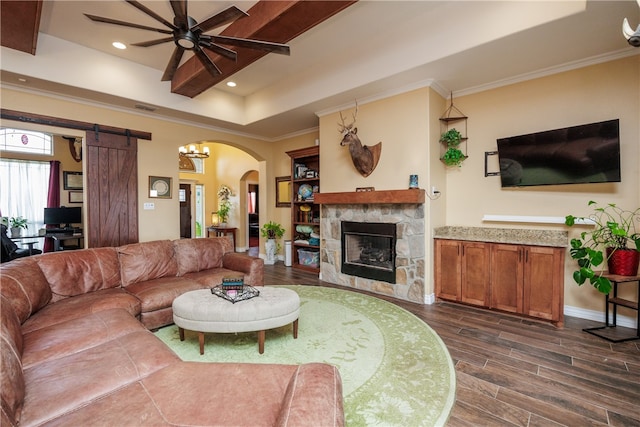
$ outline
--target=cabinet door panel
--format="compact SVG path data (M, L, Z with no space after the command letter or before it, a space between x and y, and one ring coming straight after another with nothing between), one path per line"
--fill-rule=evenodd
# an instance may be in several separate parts
M490 256L489 245L485 243L475 242L464 242L462 245L462 268L461 291L461 300L466 303L482 306L489 306L489 264Z
M522 261L523 255L523 251L521 247L516 245L493 244L491 248L491 308L494 308L510 312L522 313L523 303L522 298L523 294L523 265Z
M461 289L461 242L450 240L436 240L435 280L436 282L436 293L437 297L456 301L460 301Z
M525 247L525 253L523 303L523 313L530 316L551 320L559 320L563 307L563 299L561 282L564 271L564 250L559 248L541 247Z

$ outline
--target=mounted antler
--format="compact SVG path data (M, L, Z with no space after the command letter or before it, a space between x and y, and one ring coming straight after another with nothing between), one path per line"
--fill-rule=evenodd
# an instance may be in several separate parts
M355 111L352 115L353 121L349 124L345 124L345 119L341 111L340 114L341 122L339 125L339 131L342 135L341 146L348 145L353 164L360 174L366 177L370 175L378 164L381 152L381 142L371 147L362 144L357 134L357 128L355 126L358 109L357 101Z

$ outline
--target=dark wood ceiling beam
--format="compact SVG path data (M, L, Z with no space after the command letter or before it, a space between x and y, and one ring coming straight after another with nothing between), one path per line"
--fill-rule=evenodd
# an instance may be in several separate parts
M0 43L2 46L35 55L36 51L37 41L42 9L42 0L32 1L0 1Z
M261 0L248 10L249 16L240 19L231 24L223 31L221 35L262 40L280 43L286 43L348 7L358 0L336 1L309 1L305 0L281 1ZM193 98L264 56L267 52L244 48L232 48L238 52L237 62L208 51L208 54L222 72L221 76L213 77L195 56L191 58L178 68L172 80L171 92Z

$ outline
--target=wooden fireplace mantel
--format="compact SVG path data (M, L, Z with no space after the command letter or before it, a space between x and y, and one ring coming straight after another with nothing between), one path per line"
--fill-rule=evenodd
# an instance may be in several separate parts
M317 204L421 204L425 202L425 189L407 189L405 190L392 190L374 191L352 192L320 193L314 195L314 203Z

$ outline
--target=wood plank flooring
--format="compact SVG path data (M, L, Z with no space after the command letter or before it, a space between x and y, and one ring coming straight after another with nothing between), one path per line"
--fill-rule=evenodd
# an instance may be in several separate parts
M582 331L584 327L598 326L594 322L565 316L565 328L558 329L550 325L503 314L445 302L428 305L417 304L363 292L390 301L411 312L431 326L440 336L448 348L456 368L457 382L456 401L447 426L600 426L640 426L640 340L614 344ZM300 284L335 287L339 286L320 281L317 276L278 264L265 267L265 284Z

